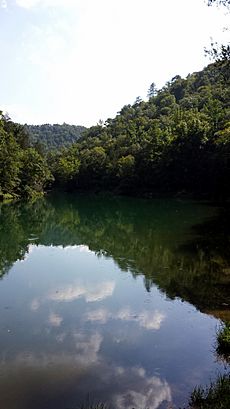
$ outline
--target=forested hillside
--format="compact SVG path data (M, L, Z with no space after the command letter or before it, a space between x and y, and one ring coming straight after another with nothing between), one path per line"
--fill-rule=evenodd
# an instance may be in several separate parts
M85 127L81 126L71 125L64 123L62 125L58 124L30 125L26 125L29 136L30 141L32 145L40 144L43 148L43 149L47 151L51 149L59 149L65 146L69 146L78 140L82 134L86 129Z
M134 104L124 106L115 118L107 120L104 125L98 125L91 127L77 143L53 156L50 157L51 168L55 178L56 186L73 190L80 189L109 190L127 194L192 194L196 196L205 196L223 198L229 197L230 153L230 66L229 60L211 64L202 71L188 75L186 79L176 76L161 89L157 90L154 84L150 85L148 102L142 101L138 98Z
M4 116L0 110L0 199L4 199L22 197L34 197L43 193L44 190L53 179L52 175L48 167L45 157L41 156L35 148L31 147L28 134L26 130L22 125L13 123L9 118Z
M114 119L109 119L102 125L97 125L86 130L77 142L58 151L49 149L54 145L54 139L49 138L48 153L42 151L39 143L32 145L27 127L16 124L1 114L0 119L0 188L2 195L29 196L42 192L48 187L75 191L79 190L108 191L124 194L156 196L162 194L170 196L175 195L188 195L219 199L226 199L230 197L229 181L230 177L230 61L226 60L211 64L202 71L188 75L186 79L176 76L158 91L153 83L149 86L148 101L141 101L138 97L133 105L125 105ZM42 132L42 128L48 132L43 135L55 135L54 130L62 129L64 136L68 129L76 129L65 125L31 127Z

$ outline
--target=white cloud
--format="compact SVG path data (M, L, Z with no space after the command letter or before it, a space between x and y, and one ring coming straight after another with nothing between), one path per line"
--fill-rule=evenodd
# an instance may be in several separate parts
M137 368L136 367L130 368L122 368L118 367L116 373L117 377L124 385L123 392L116 394L113 398L114 402L114 406L119 409L146 408L156 409L165 401L171 404L172 400L171 391L170 387L167 382L162 380L156 376L150 377L147 376L144 368L141 367Z
M165 314L158 311L156 311L153 313L149 311L144 311L139 315L138 320L139 324L143 327L150 330L152 329L159 330L161 326L161 325L165 318Z
M75 245L71 246L67 246L63 247L61 246L59 247L65 251L72 251L77 250L82 253L88 253L95 254L92 250L91 251L87 245Z
M159 330L163 321L164 321L165 317L166 317L164 313L157 311L158 310L151 312L152 311L147 311L145 310L138 314L134 314L130 309L131 308L124 308L126 309L122 309L117 315L117 318L122 320L125 321L134 321L138 322L140 326L146 329L151 330Z
M91 283L88 285L80 284L70 285L64 288L59 289L51 292L49 294L42 297L33 299L30 305L30 310L36 312L40 308L41 304L45 303L48 299L49 301L64 302L71 302L80 298L84 298L87 303L98 302L103 300L109 297L113 294L115 287L115 281L108 281L97 284ZM63 319L56 314L51 313L49 317L49 322L52 324L50 325L59 326ZM89 314L87 320L100 320L99 316L101 313L101 318L103 321L102 315L102 311L96 311L94 316L94 313Z
M32 8L39 4L40 2L40 0L16 0L16 4L21 7L28 9Z
M103 340L103 338L100 333L96 333L89 337L80 333L79 334L75 334L74 337L76 341L76 348L77 352L75 356L75 360L79 363L82 363L85 367L85 365L89 365L97 362L99 358L98 354L100 350L101 344Z
M124 321L131 321L136 322L142 327L148 330L159 330L162 324L166 317L164 313L157 311L159 310L153 311L154 312L145 310L139 313L135 313L128 307L127 307L115 313L112 313L105 309L99 309L90 311L86 313L85 318L87 321L98 322L104 325L110 319L116 319Z
M124 371L119 371L117 372L124 381L127 384L123 392L114 396L115 407L119 409L146 408L157 409L164 401L171 402L172 400L171 394L171 390L167 382L162 380L157 377L148 377L145 372L144 368L136 368L124 369ZM129 385L127 379L129 379Z
M131 321L136 319L137 317L131 310L129 307L126 307L124 308L117 313L117 318L124 321Z
M32 311L37 311L40 307L40 301L36 298L32 300L31 305L30 307Z
M99 284L95 284L91 283L88 285L72 285L67 287L63 289L58 290L49 294L48 298L53 301L66 302L70 302L75 300L81 297L85 298L85 302L93 302L100 301L108 297L112 296L113 292L115 288L115 281L109 281L107 282L103 282Z
M80 252L93 253L94 255L94 252L90 250L88 246L86 245L79 245L78 248Z
M17 5L26 9L38 12L36 26L28 19L23 28L24 35L23 44L17 42L18 57L20 61L22 74L28 73L23 80L19 77L18 95L14 87L12 94L14 99L19 98L17 117L19 121L30 123L59 122L80 123L89 125L113 115L126 103L132 103L137 95L145 97L150 83L154 81L159 86L176 74L185 75L192 71L202 68L208 61L204 59L203 46L210 44L210 35L218 39L222 36L221 29L225 19L222 12L213 8L209 8L200 0L164 0L160 2L149 0L96 0L17 0ZM14 75L19 76L18 61L14 57L15 62ZM41 16L39 12L48 9ZM194 20L197 24L194 31Z
M7 1L8 0L1 0L0 7L4 9L7 9L8 6Z
M79 0L16 0L16 4L20 7L27 9L30 9L38 7L49 8L61 6L62 7L66 7L70 6L74 7L77 5L78 1Z
M99 333L92 334L91 336L81 333L76 334L72 334L76 344L74 353L68 353L70 354L64 352L59 354L51 353L47 354L44 352L37 354L27 352L18 354L14 361L14 367L19 366L27 367L40 368L47 368L51 362L56 366L71 367L76 366L85 367L94 364L99 361L99 354L100 348L103 338ZM62 333L59 338L56 338L58 342L63 342L67 334Z
M94 322L94 321L99 322L102 324L105 324L111 316L111 314L105 309L96 309L98 310L93 310L87 313L86 316L86 320Z
M67 335L64 331L63 333L59 333L56 337L56 341L59 343L63 343L67 336Z
M172 402L171 389L167 382L155 376L148 376L143 367L127 367L117 366L110 362L104 359L102 354L100 354L103 338L99 333L88 335L81 333L73 335L76 342L76 353L46 353L41 351L36 354L28 351L20 353L11 361L2 360L1 365L5 374L9 374L13 385L20 385L19 391L17 396L19 406L23 406L22 401L23 394L20 392L23 390L27 391L28 387L28 378L21 375L25 372L25 368L30 368L29 374L30 378L29 383L34 391L38 391L37 380L37 370L41 371L44 384L58 385L68 391L68 382L74 378L78 380L75 386L76 394L80 391L87 394L90 385L92 392L100 385L100 388L117 409L147 408L156 409L166 401L171 408ZM96 379L96 385L92 384L92 379ZM17 388L15 390L17 394Z
M51 325L57 327L59 327L61 324L63 320L63 318L59 315L54 313L50 313L49 318L48 320Z

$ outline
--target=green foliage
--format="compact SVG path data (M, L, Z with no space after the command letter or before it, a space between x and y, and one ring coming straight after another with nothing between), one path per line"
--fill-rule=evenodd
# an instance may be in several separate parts
M7 193L11 194L17 192L20 181L19 176L20 169L21 163L21 155L20 148L12 132L6 132L4 128L4 117L0 121L0 184L1 190L3 194Z
M58 124L50 125L52 124L36 125L25 125L29 135L30 142L33 146L39 143L41 147L42 146L45 151L53 150L57 150L71 145L77 141L82 135L86 129L85 127L81 126L71 125L64 123L62 125Z
M5 199L8 197L33 197L39 194L42 194L46 184L52 180L52 176L44 157L42 157L36 149L29 147L28 136L26 129L20 125L14 123L7 117L3 116L0 110L0 195L1 199Z
M230 375L223 375L218 377L216 381L211 383L209 387L204 388L198 387L192 392L189 404L189 407L193 409L229 409L230 405Z
M117 176L123 179L125 178L129 178L133 176L134 167L135 163L135 159L134 159L133 155L126 155L128 156L123 156L117 160Z
M51 168L55 178L56 182L56 184L60 184L61 186L72 182L72 180L76 178L79 172L80 161L78 158L78 152L76 147L72 146L69 150L63 149L58 156L50 156L51 164L52 162Z
M51 173L45 160L34 148L29 148L24 150L22 156L22 165L20 174L21 190L23 196L33 197L39 194L42 194L47 183L53 180Z
M217 335L217 353L228 357L229 359L230 355L230 322L226 322L219 331Z
M125 105L115 118L107 120L104 125L99 124L88 129L75 145L78 172L66 172L62 182L69 189L96 189L136 194L157 194L161 193L174 194L181 192L201 196L224 198L229 197L230 155L229 123L230 117L230 86L226 78L226 66L220 63L210 65L200 72L189 75L186 79L176 76L160 90L156 91L155 84L151 84L149 91L149 99L146 103L138 98L133 105ZM56 160L62 169L67 157L72 157L71 148L57 154ZM62 174L56 168L55 175ZM60 181L60 177L56 177L56 182Z

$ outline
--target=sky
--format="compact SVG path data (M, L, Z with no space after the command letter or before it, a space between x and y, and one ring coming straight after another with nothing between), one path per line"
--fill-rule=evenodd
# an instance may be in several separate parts
M204 55L204 47L210 46L211 38L222 41L229 33L222 30L230 22L225 10L207 6L206 0L0 0L0 75L1 79L0 98L0 109L6 111L15 122L32 124L53 123L66 123L90 126L115 116L124 105L133 103L138 95L145 100L149 86L153 81L159 88L176 75L185 77L190 73L200 70L210 62Z

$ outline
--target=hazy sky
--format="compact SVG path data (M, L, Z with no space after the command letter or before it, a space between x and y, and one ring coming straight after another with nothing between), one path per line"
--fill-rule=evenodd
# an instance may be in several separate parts
M136 97L140 95L145 100L149 86L153 81L159 87L176 75L186 76L190 72L200 70L210 62L204 55L204 46L210 45L210 37L220 39L225 35L222 30L230 18L215 7L207 7L205 0L0 0L0 73L1 77L0 108L8 111L13 120L23 123L66 123L89 125L95 124L100 119L104 120L115 115L125 104L133 103Z

